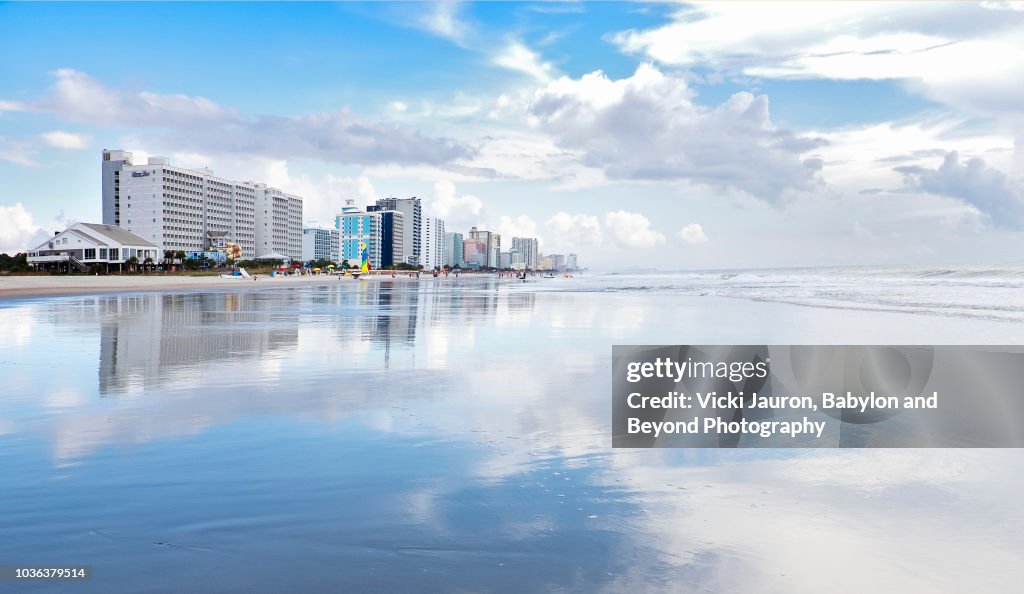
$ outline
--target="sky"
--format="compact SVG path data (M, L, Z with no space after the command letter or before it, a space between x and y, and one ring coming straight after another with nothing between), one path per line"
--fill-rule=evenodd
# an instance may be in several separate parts
M126 149L139 158L160 155L183 167L208 167L224 178L265 182L304 197L304 221L329 227L347 197L364 206L382 196L421 197L427 214L445 218L448 230L467 231L473 224L508 236L538 236L543 253L579 253L580 264L595 269L657 268L662 270L845 265L953 265L1020 261L1024 222L1024 2L744 2L711 3L637 2L246 3L0 3L0 253L23 251L72 221L101 221L100 164L102 149Z

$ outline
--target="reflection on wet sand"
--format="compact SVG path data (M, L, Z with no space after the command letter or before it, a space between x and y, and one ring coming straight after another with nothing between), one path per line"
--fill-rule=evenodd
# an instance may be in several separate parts
M408 592L682 591L859 592L882 585L893 591L1012 591L1024 576L1014 560L1024 554L1024 516L1015 504L1022 459L1018 451L805 451L611 450L609 392L611 344L692 342L746 333L749 342L792 342L817 330L849 343L895 340L909 332L930 340L938 330L926 320L901 326L868 324L872 315L639 294L545 293L489 280L459 283L357 283L266 291L61 298L0 308L0 323L17 330L17 342L0 346L0 369L11 371L0 410L0 465L6 479L0 558L92 563L95 577L77 591L210 591L212 574L242 590ZM1002 327L975 322L955 329L959 339L982 339ZM63 373L44 373L59 349ZM153 574L172 576L154 585Z

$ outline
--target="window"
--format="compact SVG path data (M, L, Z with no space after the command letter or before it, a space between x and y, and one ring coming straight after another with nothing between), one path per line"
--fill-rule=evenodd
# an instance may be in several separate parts
M113 261L116 261L120 259L119 256L119 249L117 248L111 248L109 251L109 259Z
M88 248L84 250L84 258L82 259L88 260L92 260L96 259L96 249L92 248Z
M100 248L99 251L99 259L102 260L106 260L107 258L107 249L105 248Z

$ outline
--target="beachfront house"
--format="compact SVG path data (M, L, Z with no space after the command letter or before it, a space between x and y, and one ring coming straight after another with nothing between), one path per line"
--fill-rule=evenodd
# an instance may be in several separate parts
M75 223L28 252L27 262L38 270L77 272L87 272L95 265L103 267L105 271L112 272L126 270L133 266L145 264L148 257L153 263L159 259L157 246L142 238L118 226L88 223Z

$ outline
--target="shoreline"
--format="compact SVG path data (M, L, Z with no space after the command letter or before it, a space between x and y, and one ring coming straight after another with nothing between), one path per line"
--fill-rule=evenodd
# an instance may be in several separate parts
M25 298L85 295L124 292L169 292L181 290L221 289L233 287L244 289L280 288L292 286L329 286L357 282L389 280L387 281L419 282L436 280L429 274L418 278L399 275L395 277L380 275L363 275L359 280L350 278L324 275L276 277L260 275L258 280L223 278L216 276L112 275L104 276L0 276L0 302ZM468 278L485 277L490 275L464 274Z

